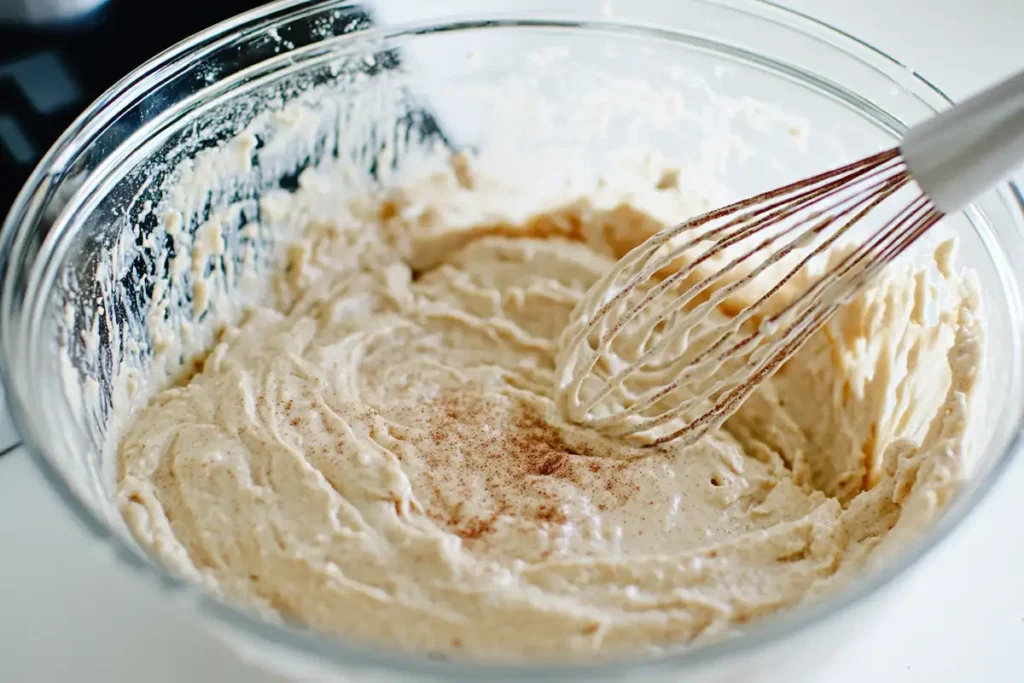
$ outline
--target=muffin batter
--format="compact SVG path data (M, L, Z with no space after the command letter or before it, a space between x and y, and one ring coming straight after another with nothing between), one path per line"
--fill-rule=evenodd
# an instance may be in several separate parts
M553 399L557 340L584 291L624 252L661 226L638 206L600 208L585 198L521 223L492 218L469 224L453 219L460 206L485 204L486 194L463 163L423 184L374 202L355 203L332 221L311 219L275 283L274 301L227 329L192 377L156 395L127 428L120 443L118 488L123 514L137 537L171 567L223 594L326 632L417 651L483 659L592 657L636 654L721 637L752 619L791 607L848 579L932 520L956 489L963 452L967 405L980 363L974 296L951 272L948 247L936 252L937 282L923 271L895 270L846 307L719 430L690 447L641 448L602 437L561 419ZM304 187L276 208L288 212L308 201Z

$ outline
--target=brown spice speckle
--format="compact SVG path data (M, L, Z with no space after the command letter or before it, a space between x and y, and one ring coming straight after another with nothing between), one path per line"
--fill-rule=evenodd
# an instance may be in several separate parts
M565 442L557 428L547 423L538 413L527 406L463 390L445 390L413 414L418 415L421 437L409 441L424 461L427 487L419 492L431 518L465 541L475 541L495 532L501 524L520 525L531 522L540 526L565 524L578 486L599 492L601 509L606 510L634 495L634 487L622 473L627 466L606 467L597 455L580 453Z

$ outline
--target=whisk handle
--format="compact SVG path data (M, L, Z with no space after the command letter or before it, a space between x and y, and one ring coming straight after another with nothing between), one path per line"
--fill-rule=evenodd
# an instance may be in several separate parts
M1024 162L1024 70L912 128L903 139L900 151L910 173L939 210L946 214L954 213L1011 173Z

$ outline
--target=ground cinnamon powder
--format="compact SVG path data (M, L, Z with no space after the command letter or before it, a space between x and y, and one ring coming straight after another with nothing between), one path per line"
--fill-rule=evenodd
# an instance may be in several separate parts
M429 482L427 512L432 518L466 541L477 541L493 533L502 517L542 525L564 524L567 520L566 507L570 500L578 500L580 490L601 500L595 504L602 510L621 504L634 493L623 475L631 463L580 450L567 443L558 429L547 422L531 407L465 390L448 390L441 393L420 410L423 439L414 446L428 468L425 478Z

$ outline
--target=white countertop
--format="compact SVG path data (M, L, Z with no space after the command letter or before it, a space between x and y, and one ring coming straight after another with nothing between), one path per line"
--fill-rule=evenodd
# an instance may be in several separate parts
M205 636L191 619L162 601L145 581L119 568L104 549L88 540L40 476L29 456L20 450L0 458L0 681L79 681L83 683L202 681L261 683L277 680L246 667L225 649ZM859 683L865 680L914 683L975 680L993 683L1024 681L1024 459L1020 457L994 491L954 535L903 580L883 622L848 646L827 668L831 673L818 683ZM829 21L889 52L957 99L1024 66L1024 3L1020 0L862 0L841 3L818 0L791 0L782 3ZM0 406L0 450L12 439Z

